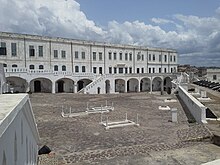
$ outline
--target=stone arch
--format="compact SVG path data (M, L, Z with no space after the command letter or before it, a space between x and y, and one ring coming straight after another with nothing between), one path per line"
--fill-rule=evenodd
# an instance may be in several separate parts
M110 80L106 80L105 83L105 90L106 94L109 93L110 93Z
M132 78L128 80L127 83L127 92L138 92L139 90L139 83L138 79Z
M78 91L79 91L85 87L93 81L89 79L80 79L77 83L77 87Z
M124 93L125 91L125 80L121 79L116 79L115 82L115 92Z
M162 79L159 77L155 77L152 81L152 91L161 91L162 83Z
M145 92L148 91L149 92L150 91L150 87L151 83L150 80L151 82L150 78L145 77L147 78L142 78L140 82L140 90L141 92Z
M7 91L17 93L22 93L27 92L28 86L28 84L26 80L20 77L16 77L12 76L14 77L7 77L6 80L6 84L8 84L7 89L8 87Z
M30 85L31 92L36 92L51 93L52 91L52 81L50 79L46 78L38 78L31 80Z
M172 85L171 81L173 80L169 77L165 77L163 82L164 84L163 83L164 87L164 91L165 91L169 94L171 94Z
M58 93L64 92L69 93L73 93L74 89L74 81L71 79L67 78L64 78L57 80L55 84L55 92Z

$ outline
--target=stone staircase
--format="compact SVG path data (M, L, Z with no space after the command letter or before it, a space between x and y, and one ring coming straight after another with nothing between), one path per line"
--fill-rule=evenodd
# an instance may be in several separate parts
M106 75L101 75L95 79L89 84L85 87L83 88L79 91L77 92L80 93L87 94L85 93L92 94L98 94L97 89L97 88L101 86L103 87L104 83L105 84L104 82L106 78Z

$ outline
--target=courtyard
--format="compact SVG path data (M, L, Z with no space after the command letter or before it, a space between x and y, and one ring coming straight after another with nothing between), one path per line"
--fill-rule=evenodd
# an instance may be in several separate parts
M160 95L160 93L131 93L117 94L95 95L71 94L58 94L36 93L30 95L32 105L41 139L40 146L47 145L55 155L58 164L73 164L77 163L88 164L92 163L111 164L107 161L129 157L131 158L135 155L145 157L151 153L165 151L173 151L177 149L182 149L195 146L200 149L199 145L211 145L210 140L211 134L205 126L194 123L190 124L185 114L185 110L175 95ZM125 120L126 112L128 120L136 121L136 115L139 114L138 122L141 126L130 126L105 130L104 126L100 125L101 118L100 114L92 114L69 118L65 118L61 117L62 105L67 113L70 107L72 112L82 112L86 111L87 103L91 106L98 106L105 105L106 99L110 105L113 101L114 111L102 114L103 121L108 116L108 121L118 121ZM159 110L158 106L168 106L171 108L177 108L178 122L171 122L171 111L165 110ZM207 157L201 160L200 163L217 159L213 154L213 157ZM164 102L164 100L170 98L178 100L176 102ZM220 153L220 149L217 148L218 152ZM118 164L124 164L122 162Z

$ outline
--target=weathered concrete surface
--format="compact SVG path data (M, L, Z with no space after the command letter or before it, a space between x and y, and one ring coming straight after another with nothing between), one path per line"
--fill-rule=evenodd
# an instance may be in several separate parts
M153 153L162 155L177 150L183 150L189 148L187 152L192 150L190 148L204 145L202 141L205 139L209 140L212 136L205 126L201 125L189 125L185 114L180 103L164 103L164 99L170 97L177 98L174 96L161 96L157 94L140 93L128 94L102 95L90 95L68 94L32 94L31 99L33 108L37 121L41 139L41 145L46 144L52 149L59 164L116 164L124 164L145 164L149 164L154 157ZM135 121L137 112L139 116L140 127L133 126L106 130L99 124L100 120L100 114L94 114L87 116L72 118L61 118L61 105L72 106L72 112L86 111L86 101L97 102L94 106L105 105L106 98L110 102L114 102L115 107L115 111L108 113L109 120L124 120L126 111L128 114L128 118ZM176 107L178 110L178 123L171 123L171 111L162 111L157 108L161 105L167 105L172 108ZM153 161L166 164L169 160L166 161L167 158L161 156L161 158L157 158ZM206 154L204 154L204 162L216 159ZM184 132L184 136L181 136L181 132Z

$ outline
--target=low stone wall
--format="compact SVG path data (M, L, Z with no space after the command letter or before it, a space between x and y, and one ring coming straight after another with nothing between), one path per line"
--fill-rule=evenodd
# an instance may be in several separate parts
M206 107L190 94L183 88L185 87L179 86L178 91L179 97L181 98L184 103L188 108L190 112L198 123L207 123L206 120Z

